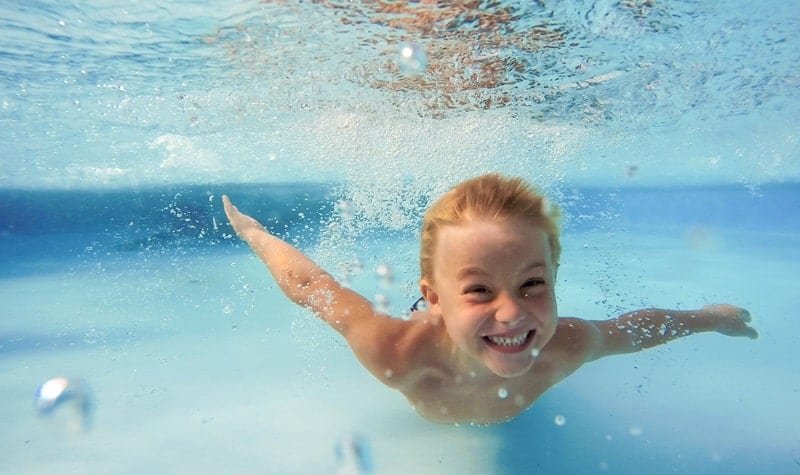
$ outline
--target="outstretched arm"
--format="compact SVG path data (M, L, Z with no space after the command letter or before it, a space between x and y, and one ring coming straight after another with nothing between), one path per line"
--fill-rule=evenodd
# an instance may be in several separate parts
M222 199L225 211L231 225L237 234L248 244L267 267L286 296L296 304L310 309L338 331L344 333L349 319L338 319L344 307L349 308L348 313L354 315L373 314L371 304L361 296L340 286L334 278L296 248L270 233L255 219L241 212L233 205L228 197L223 195Z
M748 337L754 339L758 337L757 331L749 325L751 318L750 313L745 309L726 304L706 306L698 310L686 311L659 309L646 309L630 312L611 320L587 322L589 336L585 361L588 361L610 355L636 352L696 333L713 331L730 336Z
M377 313L367 299L355 292L342 286L328 273L297 249L279 238L272 235L255 219L241 212L232 204L227 196L222 197L226 214L236 233L247 242L256 254L265 264L286 296L297 304L310 309L333 328L342 334L362 364L379 379L389 386L398 387L403 384L406 371L411 368L403 355L418 353L408 349L410 341L415 341L415 331L410 330L409 322Z

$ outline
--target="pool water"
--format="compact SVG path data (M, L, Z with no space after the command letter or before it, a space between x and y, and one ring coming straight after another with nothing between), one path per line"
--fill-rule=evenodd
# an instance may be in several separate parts
M558 6L496 1L467 12L412 3L393 12L357 2L153 2L147 5L95 0L81 4L41 2L0 6L0 295L6 304L0 312L0 473L417 473L422 474L633 473L794 473L800 470L800 377L795 369L800 325L794 315L800 236L800 187L797 2L776 2L768 8L746 2L560 2ZM701 334L641 353L607 358L586 365L509 423L489 426L438 425L419 418L401 395L382 386L360 366L338 335L286 300L249 248L232 236L220 203L222 193L398 318L418 296L417 234L422 213L431 200L457 181L489 170L524 176L564 208L563 254L557 289L560 314L598 320L646 306L689 309L725 301L751 309L759 340ZM37 387L60 375L76 382L92 404L84 413L73 399L41 414L35 404ZM426 54L424 73L397 69L398 46L411 43ZM351 454L371 455L369 467L341 460L349 439L364 444ZM376 269L390 269L395 279L388 285Z

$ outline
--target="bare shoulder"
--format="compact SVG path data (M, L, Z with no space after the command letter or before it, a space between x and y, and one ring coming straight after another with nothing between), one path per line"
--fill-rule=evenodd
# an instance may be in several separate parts
M569 317L563 317L559 319L555 334L545 347L542 356L546 357L556 365L574 369L586 362L597 337L597 327L590 322L582 319Z
M413 319L406 320L376 313L368 322L364 322L347 337L348 342L360 362L377 378L390 387L401 388L405 386L412 380L416 380L421 369L435 367L437 358L436 349L443 333L443 325L417 314Z
M586 320L570 317L563 317L559 319L556 332L548 346L551 343L564 351L575 352L587 346L595 337L596 327Z

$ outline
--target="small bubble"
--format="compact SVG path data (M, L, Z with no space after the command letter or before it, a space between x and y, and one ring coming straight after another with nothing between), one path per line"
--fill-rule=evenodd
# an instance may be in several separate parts
M353 213L351 204L347 201L342 200L337 203L336 208L343 218L348 220L353 217Z
M389 298L385 295L381 293L375 295L375 304L376 310L382 313L389 313L389 306L390 302Z
M526 406L526 402L525 397L520 394L518 394L514 396L513 400L515 405L520 408L524 408Z
M353 259L352 264L351 271L354 276L359 275L363 270L363 262L357 257Z
M386 278L392 278L392 272L390 267L386 264L379 264L376 268L375 272L379 277Z
M334 449L338 469L337 473L372 473L374 469L374 460L369 442L366 437L358 433L352 433L341 437L337 440Z
M539 356L540 352L541 351L537 348L532 348L531 351L531 355L533 358L537 358Z
M390 369L388 369L384 371L384 376L388 379L392 378L393 375L393 371Z
M93 402L88 386L81 380L56 377L48 380L36 389L35 403L40 415L50 415L57 407L68 404L74 407L73 415L76 419L77 425L82 429L87 429L91 421Z
M390 287L393 283L393 274L392 270L390 266L386 264L379 264L375 270L376 274L380 279L381 285L384 287Z
M399 51L396 62L401 73L407 76L415 76L423 73L427 66L427 58L424 50L419 45L408 42L400 44Z
M561 415L556 415L554 419L554 423L558 426L564 426L566 422L566 420L565 416Z
M508 391L505 387L500 387L498 390L498 397L501 399L505 399L509 396Z
M632 436L637 437L642 435L643 431L641 427L637 426L631 426L629 429L629 434Z

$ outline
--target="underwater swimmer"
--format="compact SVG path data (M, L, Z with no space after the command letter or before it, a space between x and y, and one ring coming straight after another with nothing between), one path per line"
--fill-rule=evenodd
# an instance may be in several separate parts
M758 337L746 310L728 304L712 305L691 311L642 309L605 321L558 317L554 287L560 254L558 211L520 179L491 174L464 181L441 197L425 214L421 239L421 290L427 309L414 312L408 321L377 312L367 298L343 286L293 246L270 234L258 221L240 212L225 195L222 202L231 225L267 266L282 290L294 302L312 311L344 337L358 359L381 382L402 392L421 416L436 422L488 423L509 420L531 405L540 395L586 363L606 356L635 352L700 332L716 332L731 336Z

